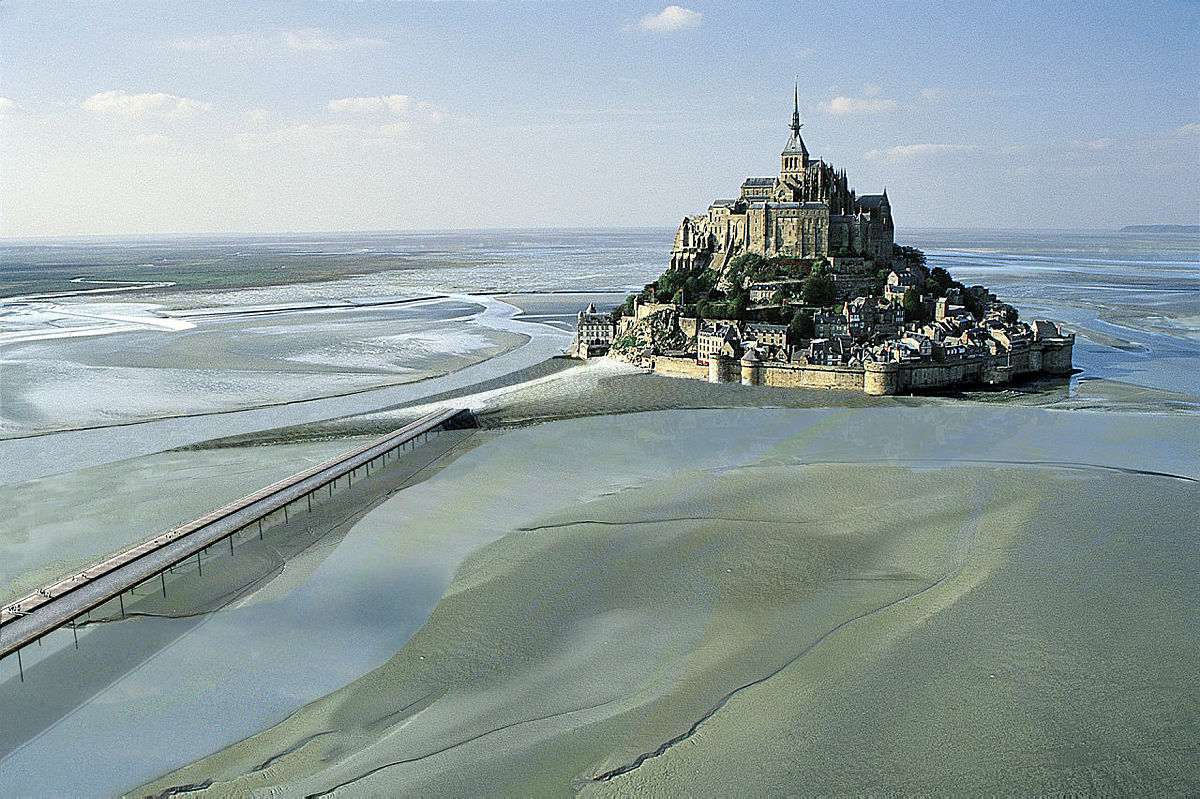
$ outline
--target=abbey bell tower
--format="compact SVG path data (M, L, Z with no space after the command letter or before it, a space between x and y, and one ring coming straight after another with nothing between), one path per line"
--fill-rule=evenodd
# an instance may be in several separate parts
M804 172L808 165L809 155L800 134L801 123L798 108L798 81L794 93L794 110L790 128L792 132L784 149L781 154L781 180L785 180L790 177L797 183L803 183Z

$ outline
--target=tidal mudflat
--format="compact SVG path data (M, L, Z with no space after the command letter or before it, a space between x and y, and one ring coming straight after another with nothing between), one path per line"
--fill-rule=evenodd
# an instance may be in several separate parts
M5 300L0 414L10 421L0 441L0 499L8 513L0 583L15 591L226 500L412 419L433 403L473 407L485 427L437 461L432 478L395 494L328 508L194 576L174 574L165 605L139 595L139 616L82 630L77 654L66 630L27 652L33 675L57 669L52 687L18 686L10 658L0 668L0 794L143 793L209 781L215 795L263 786L285 792L544 793L792 791L1194 792L1200 667L1192 597L1196 592L1197 315L1194 237L1163 253L1116 236L1067 237L926 233L915 241L957 276L996 286L1028 315L1071 320L1080 375L1068 380L946 396L870 398L857 394L720 386L643 374L622 365L552 361L581 302L605 304L655 271L669 232L402 235L32 249L16 291L86 291L75 278L146 282L48 300ZM73 337L93 324L106 334Z
M0 521L0 603L11 601L122 548L146 539L151 532L166 530L267 485L353 448L360 437L303 443L168 451L0 487L0 506L11 509ZM141 497L135 504L128 501L131 496Z
M429 576L451 555L436 551L402 563L380 555L380 543L370 532L370 509L435 473L452 452L470 446L471 431L449 431L409 451L370 478L318 498L312 511L270 516L260 530L245 530L227 551L222 544L88 614L77 632L64 627L24 653L24 681L13 658L4 659L0 672L0 716L9 721L0 728L0 791L7 795L118 793L138 773L142 780L277 722L298 706L339 687L387 659L423 621L440 594L439 582ZM351 529L362 549L341 546ZM95 738L105 728L115 737Z
M0 434L22 435L278 405L414 382L459 370L514 349L529 339L521 334L476 324L473 318L485 309L481 305L445 299L369 308L306 309L302 307L215 309L186 330L135 329L101 336L13 343L5 348L3 401L0 405Z
M1200 553L1195 428L1185 419L989 408L760 410L665 412L556 422L506 433L454 462L434 479L376 510L372 529L403 544L410 558L427 549L454 547L464 555L428 620L389 662L248 740L143 787L137 793L208 784L215 794L282 786L302 792L601 793L671 789L682 780L698 791L727 791L752 783L770 790L848 791L904 785L919 791L1095 791L1195 789L1199 639L1190 600L1200 580L1192 567ZM868 441L887 443L874 457L864 457Z

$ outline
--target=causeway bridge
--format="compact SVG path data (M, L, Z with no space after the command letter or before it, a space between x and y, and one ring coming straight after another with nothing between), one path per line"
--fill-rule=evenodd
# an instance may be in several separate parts
M0 608L0 661L15 654L21 681L25 681L21 650L59 628L70 627L75 634L78 619L115 598L124 617L124 594L156 578L166 596L166 571L195 558L197 569L202 571L201 553L213 546L227 541L232 555L235 535L255 531L261 539L264 519L281 512L286 522L291 511L310 510L325 496L332 497L340 481L349 489L356 478L370 476L372 469L378 469L442 431L474 426L470 410L457 408L438 409L392 433L252 493L193 520L119 552Z

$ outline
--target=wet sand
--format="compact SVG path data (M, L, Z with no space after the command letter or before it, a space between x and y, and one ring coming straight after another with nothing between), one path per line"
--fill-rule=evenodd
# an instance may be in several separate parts
M290 309L268 315L249 309L223 311L192 329L172 332L137 330L90 338L26 342L4 345L4 385L0 397L0 436L28 436L61 430L132 424L141 421L277 406L413 383L456 372L516 349L529 340L527 336L474 323L485 307L461 299L441 298L427 302L368 308ZM114 395L123 397L120 405L111 402Z
M210 510L348 450L367 440L359 436L332 440L233 447L200 451L170 451L0 487L0 505L11 510L0 519L0 603L23 596L28 592L154 534L203 515ZM131 495L140 497L136 503L129 502Z
M52 632L41 645L24 649L24 683L13 657L0 662L0 717L11 721L0 727L0 793L7 795L88 795L113 793L276 723L296 708L343 685L384 662L427 617L445 585L429 575L452 568L441 551L399 562L381 557L372 542L370 514L380 502L437 474L452 453L468 450L480 434L468 430L443 433L347 489L344 482L332 496L319 497L311 511L271 515L259 535L253 527L236 537L231 552L224 543L148 582L90 613L78 632L78 649L70 628ZM79 751L90 752L85 762L78 760Z
M750 388L657 377L609 364L542 361L566 342L562 331L586 296L536 292L537 286L612 287L650 273L642 267L613 271L610 257L573 264L562 246L496 268L490 253L470 254L430 278L421 268L310 285L138 293L141 300L193 310L487 288L533 292L509 297L523 314L483 297L454 297L446 303L487 304L470 359L529 342L439 379L250 411L221 412L221 375L187 377L208 396L199 416L0 442L0 453L24 470L0 482L64 472L38 496L39 507L87 500L80 465L105 464L94 483L144 498L123 458L185 444L194 450L163 455L212 466L252 445L335 445L342 437L381 433L447 400L476 408L487 431L471 437L479 446L434 479L355 516L305 548L245 554L211 597L181 576L170 592L180 607L86 631L83 660L69 661L65 631L36 668L64 668L38 715L9 704L8 746L21 747L0 763L0 793L114 793L176 767L136 793L211 781L216 795L261 788L278 792L465 794L893 792L1200 792L1188 766L1200 759L1198 632L1187 598L1196 595L1196 511L1195 472L1195 367L1175 328L1195 318L1194 269L1148 293L1113 268L981 262L978 276L1030 314L1068 320L1080 332L1075 361L1093 377L939 396L874 398L848 393ZM255 343L243 352L235 336L191 335L210 367L236 365L235 380L280 368L306 372L288 391L308 397L305 379L344 382L325 394L462 367L438 353L456 334L413 351L376 338L374 312L352 309L331 350L321 341L338 312L307 331L278 314L227 326ZM94 372L96 343L54 344L63 369L98 391L123 380L120 354L102 357L108 375ZM1 398L33 429L73 415L34 382ZM164 375L183 361L153 333L132 354ZM138 412L154 417L180 400L150 385ZM59 536L83 554L109 545L85 540L82 525ZM115 503L100 503L99 525L121 516ZM959 257L930 251L961 278ZM309 336L277 347L279 330Z
M454 530L478 541L478 529L493 528L494 542L472 547L429 619L390 662L295 713L280 725L133 792L210 784L215 795L280 787L294 793L515 794L736 792L750 785L765 792L1195 791L1199 637L1189 599L1200 585L1191 564L1200 556L1195 427L1189 419L972 407L907 409L683 411L571 420L510 431L443 471L462 498ZM491 506L497 496L510 497L518 509ZM517 486L537 483L538 497L523 496Z

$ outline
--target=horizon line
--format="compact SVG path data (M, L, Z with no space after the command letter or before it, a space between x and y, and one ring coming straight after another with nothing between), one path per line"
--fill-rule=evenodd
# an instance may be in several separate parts
M140 232L100 233L73 233L15 236L0 233L0 244L107 239L112 240L129 240L276 237L309 236L398 235L425 235L475 233L599 231L668 231L676 229L673 225L650 225L572 226L566 225L521 227L506 226L463 228L425 228L395 229L381 228L272 231ZM935 231L1027 233L1118 233L1125 227L1142 227L1141 222L1119 227L1077 227L1071 228L1041 227L951 226L913 226L897 227L897 231ZM1200 226L1189 223L1145 223L1149 225L1189 228L1200 232Z

